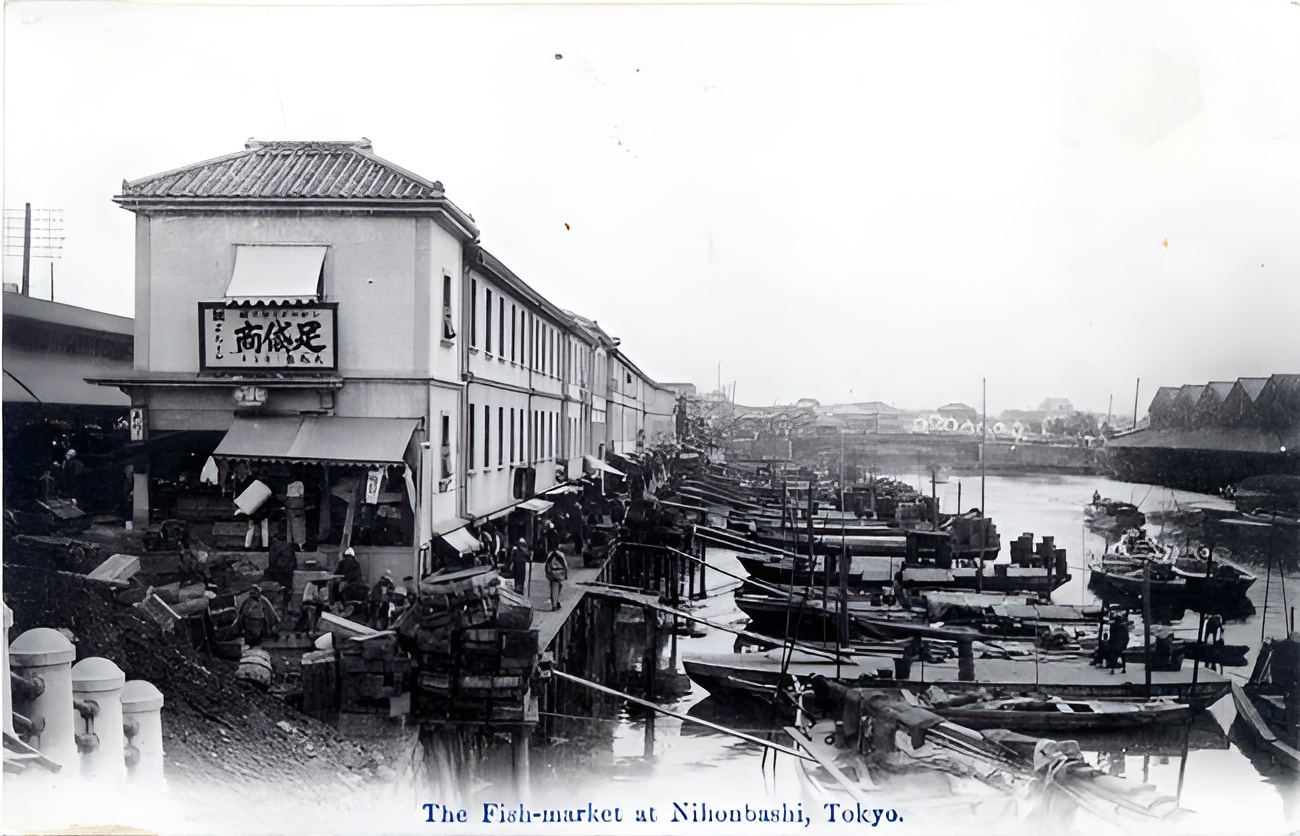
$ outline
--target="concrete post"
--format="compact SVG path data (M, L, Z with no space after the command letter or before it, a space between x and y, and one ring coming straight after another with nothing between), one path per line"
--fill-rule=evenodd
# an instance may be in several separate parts
M13 612L7 605L0 604L3 608L3 627L4 631L2 652L3 658L3 732L14 735L12 690L10 672L8 632L13 623Z
M76 652L71 642L61 632L48 628L36 628L22 633L9 648L9 663L22 675L39 680L42 689L40 694L23 704L14 706L15 710L32 720L41 729L36 747L47 757L69 770L78 762L73 719L73 691L71 668Z
M146 469L133 473L132 516L132 523L135 528L143 530L148 527L150 502L149 493L149 475Z
M126 778L125 747L121 695L126 676L112 661L99 657L90 657L82 660L73 666L71 672L74 698L95 708L95 717L85 717L79 709L73 713L78 734L94 734L98 743L81 757L83 777L123 782Z
M164 701L163 696L153 684L143 680L132 680L125 683L121 692L121 706L131 748L135 750L135 761L133 765L127 758L127 774L132 783L159 786L165 781L161 712Z

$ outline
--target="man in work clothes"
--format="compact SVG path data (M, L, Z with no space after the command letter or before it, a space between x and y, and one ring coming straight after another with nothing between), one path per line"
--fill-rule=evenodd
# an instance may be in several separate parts
M519 538L511 550L510 561L511 575L515 583L515 591L520 594L524 594L527 568L529 556L526 540Z
M561 609L560 598L562 583L568 576L568 569L567 562L562 552L556 546L548 555L544 568L545 574L550 584L550 600L553 610Z
M238 621L242 637L247 646L256 647L266 638L274 637L278 628L279 616L271 602L262 595L261 587L256 585L251 587L249 596L240 607Z

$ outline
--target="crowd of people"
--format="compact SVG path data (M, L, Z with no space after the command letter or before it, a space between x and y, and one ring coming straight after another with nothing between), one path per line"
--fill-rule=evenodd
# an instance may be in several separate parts
M468 527L481 547L470 554L441 554L441 567L452 570L477 566L495 566L519 594L525 595L530 563L538 563L548 584L550 608L558 610L564 582L568 579L572 561L581 566L602 556L614 540L646 540L645 528L657 525L659 517L642 506L654 503L636 491L608 496L593 485L582 485L582 490L555 496L551 509L530 519L518 514ZM416 579L407 575L399 584L387 573L368 585L353 548L346 548L332 576L308 582L300 592L298 618L291 631L314 636L322 613L328 612L378 630L388 629L417 599ZM290 613L299 545L292 542L271 542L264 578L271 583L252 587L240 607L236 625L247 646L254 647L279 633L282 626L281 613ZM263 594L277 586L279 593Z

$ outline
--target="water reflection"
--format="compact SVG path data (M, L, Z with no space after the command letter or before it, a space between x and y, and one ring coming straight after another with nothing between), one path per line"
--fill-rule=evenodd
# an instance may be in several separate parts
M644 757L644 715L612 712L600 731L593 727L580 741L535 752L533 761L556 765L540 783L553 788L579 785L593 792L626 792L642 798L674 794L684 797L723 793L746 799L799 798L788 756L765 757L761 747L677 720L661 717L657 723L654 757ZM1186 725L1127 731L1122 735L1084 735L1079 742L1092 761L1113 774L1150 782L1171 796L1183 785L1183 804L1213 817L1205 832L1286 832L1300 826L1295 776L1283 776L1226 732L1235 712L1228 698ZM1095 604L1103 600L1088 588L1086 563L1106 551L1107 541L1084 526L1083 511L1094 490L1117 499L1129 498L1149 516L1153 537L1194 543L1198 533L1177 527L1182 513L1195 502L1217 502L1217 498L1090 477L1043 475L1039 476L989 476L986 491L988 510L1006 541L1022 532L1056 536L1057 545L1068 549L1072 579L1053 595L1061 603ZM1259 555L1243 550L1232 557L1261 576L1246 598L1205 608L1223 615L1226 642L1250 646L1248 663L1253 664L1262 624L1272 636L1282 632L1284 607L1276 569L1268 602L1264 607L1265 565ZM723 705L694 685L689 695L671 706L692 716L759 734L775 734L769 708ZM1189 601L1159 607L1154 617L1182 638L1194 638L1202 614ZM731 652L732 636L711 629L703 638L681 638L681 653ZM744 624L728 590L704 603L695 612L724 623ZM978 478L953 477L941 497L945 512L955 507L957 482L966 481L967 496L978 487ZM711 548L709 562L733 571L741 568L732 555ZM1285 580L1290 605L1300 596L1300 586L1293 575ZM1141 601L1116 602L1141 615ZM576 758L559 749L588 749ZM1233 672L1243 680L1249 667Z

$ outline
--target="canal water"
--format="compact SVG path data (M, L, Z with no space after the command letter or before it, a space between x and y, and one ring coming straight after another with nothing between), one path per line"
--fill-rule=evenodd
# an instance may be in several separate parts
M736 826L684 821L674 802L690 813L690 801L730 808L798 806L814 822L810 830L870 829L869 825L824 824L825 812L803 800L791 757L677 719L660 716L654 720L653 755L647 756L646 712L611 701L606 716L566 722L563 738L533 749L534 799L552 804L584 804L589 800L638 808L656 807L657 824L636 826L642 832L689 833L734 833ZM1080 741L1089 762L1115 775L1153 784L1172 797L1182 783L1181 803L1198 814L1190 832L1272 834L1300 829L1300 796L1294 776L1277 769L1226 733L1236 713L1228 696L1198 720L1189 736L1182 726L1153 733L1091 737ZM1083 510L1095 490L1116 500L1133 501L1149 516L1148 532L1168 540L1188 535L1163 519L1199 504L1224 507L1220 498L1093 477L1057 475L989 475L985 486L986 505L1003 538L1002 561L1007 559L1006 543L1023 532L1055 536L1057 548L1066 548L1073 578L1053 595L1061 603L1096 603L1082 571L1089 553L1101 555L1107 542L1084 527ZM1260 642L1261 624L1268 638L1283 635L1286 609L1299 603L1300 585L1293 572L1282 585L1274 572L1265 608L1265 566L1253 566L1260 578L1248 592L1256 612L1225 624L1226 642L1251 646L1250 663ZM663 703L675 711L761 734L771 729L770 717L732 713L692 683L688 695ZM730 599L737 582L713 572L709 577L711 598L695 611L697 615L741 628L747 620ZM962 483L962 507L979 505L979 474L957 477L935 487L945 512L957 509L957 481ZM680 654L731 651L734 636L711 629L703 637L678 639ZM1180 635L1194 637L1199 615L1190 611L1168 625ZM738 562L727 551L709 548L710 563L743 575ZM791 833L790 825L744 826L744 832ZM879 828L911 833L924 832L907 824L880 822ZM1228 668L1227 674L1243 682L1249 675L1250 667ZM890 800L881 797L878 805L888 809ZM1189 741L1189 754L1183 758L1184 739ZM1252 555L1232 555L1246 562Z

